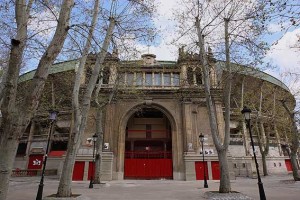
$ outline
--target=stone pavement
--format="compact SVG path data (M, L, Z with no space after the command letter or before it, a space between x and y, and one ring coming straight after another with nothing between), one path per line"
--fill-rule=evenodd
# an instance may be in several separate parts
M203 181L184 181L162 180L126 180L105 182L105 184L95 185L93 189L88 189L89 181L75 182L72 183L72 190L73 194L82 194L84 199L97 200L116 200L120 199L125 200L188 200L211 199L259 199L257 179L243 178L237 178L236 180L232 180L232 190L239 192L225 195L216 194L210 191L217 191L219 186L219 181L208 180L209 188L203 188ZM300 183L292 181L292 175L272 175L274 176L263 177L262 180L265 190L266 196L268 200L300 200ZM28 200L35 199L40 177L17 177L15 178L11 178L9 191L8 200ZM56 193L58 184L58 177L46 177L44 184L44 196L50 195Z

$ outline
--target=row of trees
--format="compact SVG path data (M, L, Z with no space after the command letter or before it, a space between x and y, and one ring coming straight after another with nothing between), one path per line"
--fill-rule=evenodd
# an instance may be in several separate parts
M101 88L101 80L97 83L99 76L103 70L103 63L107 52L117 46L120 51L130 54L134 51L132 40L135 39L140 41L154 33L153 26L150 20L155 9L155 2L138 0L101 2L97 0L93 2L66 0L58 1L49 1L17 0L13 2L8 0L0 9L11 18L2 18L1 27L3 33L1 37L1 46L5 50L1 55L8 55L4 52L9 52L9 58L1 59L6 65L3 70L0 92L2 116L0 134L0 199L6 199L10 176L19 140L37 109L42 92L49 73L49 69L56 60L71 58L75 55L81 57L74 82L72 108L73 112L72 129L69 139L67 155L59 185L58 196L65 197L71 196L71 179L75 156L81 142L81 137L86 127L87 117L92 99L96 100L98 111L98 119L101 119L103 105L112 99L115 89L108 99L103 103L97 101L99 92ZM213 140L217 150L220 162L221 178L219 192L226 193L231 191L227 158L230 132L230 113L232 82L232 62L254 66L261 64L267 49L266 43L262 40L265 33L266 16L272 17L266 8L265 3L270 1L254 1L246 0L242 1L224 0L215 2L208 0L183 0L181 9L177 11L176 18L179 24L177 32L179 41L188 45L189 49L199 51L200 58L198 67L202 70L203 74L207 106L209 113L209 117ZM18 77L25 62L36 63L37 67L34 77L30 83L28 92L22 101L17 101L18 93ZM219 83L211 83L209 77L211 67L206 51L208 47L213 51L217 58L225 60L225 69L229 74ZM221 133L218 129L214 103L221 108L221 102L216 102L213 93L216 84L224 84L225 124L225 132ZM92 51L96 51L96 62L92 70L92 74L83 95L83 99L79 102L80 82L86 62L87 54ZM296 123L293 112L288 111L294 123L294 137L298 139ZM102 139L101 120L97 120L96 132ZM52 21L49 23L38 21L47 15L51 16ZM102 149L100 139L97 143L98 151ZM96 89L96 98L91 97ZM127 45L129 40L131 46Z
M1 122L0 143L0 199L6 199L11 171L19 140L37 109L42 92L49 73L49 69L55 60L71 58L75 55L80 55L81 59L74 83L73 98L73 127L70 134L67 154L63 169L64 176L61 176L57 195L61 197L71 196L71 177L76 153L81 142L81 136L85 129L87 117L92 97L100 72L103 68L103 61L108 51L115 45L124 52L133 50L123 43L134 40L142 40L153 28L150 20L155 7L153 1L119 1L115 0L99 3L99 1L91 2L67 0L59 1L48 1L18 0L14 2L8 1L0 8L12 18L3 18L1 25L3 27L2 46L10 52L7 62L7 66L3 68L3 73L0 93L2 118ZM22 101L18 101L18 78L25 61L38 64L35 74ZM87 55L91 51L98 52L95 66L93 66L92 74L84 93L83 101L79 102L79 91L81 78ZM12 36L10 44L6 41ZM32 59L27 60L28 56Z
M279 23L283 24L284 18L289 18L291 23L286 28L286 30L292 26L298 26L297 17L299 14L299 4L295 4L291 1L251 1L245 0L241 1L225 0L215 2L207 0L201 0L194 1L184 0L182 3L182 8L176 12L179 23L177 41L184 42L191 49L198 49L200 56L199 67L201 67L203 74L207 107L209 111L209 117L212 137L218 154L221 176L219 192L226 193L231 191L227 158L227 154L230 134L230 119L232 84L233 72L232 63L241 64L252 66L266 67L270 65L263 60L269 48L269 44L263 41L268 33L267 26L271 23ZM218 128L216 111L218 104L214 98L212 90L215 83L211 83L209 77L211 69L205 49L212 49L217 58L225 61L224 69L228 74L219 83L223 87L223 99L225 110L224 114L225 124L225 133L220 133ZM295 154L299 146L299 135L295 121L294 113L287 109L290 107L283 105L289 114L293 127L292 146L293 156L291 156L293 165L293 173L295 180L299 180L297 169ZM264 163L263 167L266 175L266 157L268 154L269 142L268 138L259 144ZM254 107L258 112L257 120L260 125L257 126L262 128L262 95L259 102L261 102L259 107ZM245 101L242 99L240 105L241 111ZM286 99L281 99L281 102L286 102ZM293 108L293 102L289 103ZM275 110L272 117L275 118ZM257 132L265 130L261 128ZM243 130L246 130L244 123ZM275 15L273 11L277 11ZM278 106L274 104L274 107Z

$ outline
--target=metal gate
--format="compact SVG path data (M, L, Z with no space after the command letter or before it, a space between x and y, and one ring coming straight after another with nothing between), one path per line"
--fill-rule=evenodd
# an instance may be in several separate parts
M124 174L124 179L163 179L161 178L168 179L173 179L172 156L171 152L163 151L129 151L125 153Z

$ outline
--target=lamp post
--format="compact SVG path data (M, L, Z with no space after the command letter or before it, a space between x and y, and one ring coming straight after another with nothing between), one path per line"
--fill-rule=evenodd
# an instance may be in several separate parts
M96 134L96 133L92 136L93 140L93 160L92 167L92 171L91 175L90 180L89 188L93 188L93 182L95 171L94 173L95 165L95 144L97 140L97 136L98 137Z
M262 183L259 171L259 168L256 156L254 145L253 138L251 130L251 128L250 124L251 118L250 113L251 115L251 109L250 109L245 106L241 112L244 116L247 127L248 127L251 141L252 149L253 149L253 153L255 161L256 168L258 180L258 186L259 190L260 200L266 200L266 198L264 190L263 183Z
M203 164L204 168L203 166L204 180L204 188L208 188L206 173L206 167L204 161L204 144L203 146L204 139L204 135L201 133L200 132L199 139L200 144L201 142L202 148L202 152Z
M41 177L36 198L36 200L42 200L43 191L44 183L44 177L46 165L47 161L49 145L51 137L53 131L54 123L55 123L58 112L54 110L49 110L49 115L50 125L48 134L47 143L46 149L44 157L43 166Z

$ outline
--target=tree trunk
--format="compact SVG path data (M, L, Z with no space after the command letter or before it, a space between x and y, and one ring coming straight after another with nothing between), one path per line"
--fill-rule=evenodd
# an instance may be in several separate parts
M290 155L293 173L293 177L295 181L300 181L300 177L298 169L297 157L297 153L299 146L299 134L295 117L295 113L290 110L286 104L285 100L281 101L283 106L289 115L292 125L292 138L290 139L291 141L291 153Z
M211 84L210 79L209 66L204 46L204 37L202 34L200 26L200 21L199 16L196 19L195 25L197 30L198 40L200 51L200 63L202 67L204 83L204 87L209 118L211 132L214 144L218 153L220 164L220 171L221 175L219 191L221 193L227 193L231 191L231 187L227 157L227 154L230 136L230 103L231 87L232 77L230 63L229 46L229 42L228 27L229 19L225 19L225 38L226 60L226 67L229 74L228 79L226 80L224 101L225 103L225 112L224 116L225 120L225 131L223 145L220 138L220 131L224 130L218 130L218 123L215 111L215 101L211 93Z
M96 151L95 168L95 174L94 183L96 184L100 184L101 182L100 177L101 179L101 163L103 144L103 136L102 119L102 112L103 114L102 108L98 109L97 108L96 126L96 133L98 136L98 138L96 144Z
M106 35L101 51L97 57L96 63L93 72L91 76L83 98L82 108L81 109L81 113L79 113L79 109L75 109L74 120L74 130L72 134L72 141L74 137L74 142L68 145L67 154L66 160L65 160L61 178L60 179L57 195L59 197L70 197L72 193L71 192L71 188L72 172L74 165L77 152L81 143L82 135L85 130L86 124L91 102L91 97L95 87L100 70L104 61L105 56L106 56L110 41L111 41L113 31L115 26L115 22L114 18L110 18L109 25L107 30Z
M18 105L16 101L17 91L17 83L25 45L25 41L27 40L27 27L28 19L33 0L29 0L27 6L25 0L20 0L16 2L16 14L17 30L16 39L12 39L12 43L6 79L4 83L5 85L2 93L3 97L3 102L1 106L2 116L3 114L0 131L0 151L5 153L8 155L0 155L0 199L3 200L7 197L8 184L19 140L30 122L30 120L36 111L43 88L48 75L48 70L56 58L60 51L67 35L71 9L73 5L73 0L63 0L59 16L58 23L54 36L39 62L36 72L33 79L30 83L30 88L24 97L24 103Z
M225 150L218 151L218 155L220 167L220 172L221 176L220 179L219 192L222 193L227 193L231 192L231 188L229 183L229 188L228 185L228 180L230 183L229 169L228 161L227 156L227 149Z
M58 197L69 197L72 195L71 188L73 170L75 161L76 153L76 147L80 145L80 141L77 145L75 142L75 137L74 132L70 134L68 142L68 149L67 154L65 159L59 184L57 194Z
M266 155L265 151L260 153L262 154L262 159L263 171L263 175L266 176L268 175L268 172L266 160L267 155Z
M296 181L300 181L300 178L298 168L297 157L297 153L296 153L292 151L291 150L290 158L291 156L292 171L294 180Z
M263 175L266 176L268 175L268 171L267 166L266 159L269 152L269 130L267 130L267 134L265 134L264 124L260 121L262 120L261 117L258 117L257 128L258 139L258 143L262 158L263 170ZM262 138L266 137L265 138L265 139Z
M9 178L10 178L13 165L17 149L18 144L18 140L15 139L15 138L11 138L7 140L6 143L2 144L0 150L0 171L0 200L5 200L7 197L7 193L9 186ZM2 162L3 159L6 162Z

